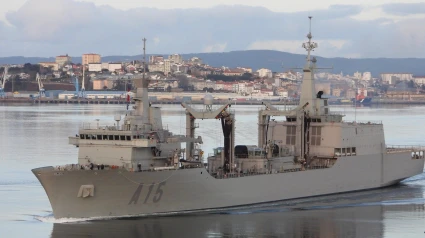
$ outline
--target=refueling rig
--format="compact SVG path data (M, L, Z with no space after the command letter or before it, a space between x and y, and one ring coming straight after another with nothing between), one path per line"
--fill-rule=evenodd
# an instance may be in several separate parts
M195 121L198 119L204 120L205 119L217 119L221 121L221 123L224 139L223 153L220 153L221 157L216 160L213 165L225 174L234 172L234 161L235 125L234 112L230 110L231 104L228 103L213 110L213 99L212 95L208 94L204 98L204 109L195 109L183 101L182 105L186 110L186 136L189 138L195 138L195 129L199 127ZM199 166L203 163L202 158L203 151L195 147L195 142L186 142L186 160L181 161L183 166ZM206 166L210 167L210 161Z

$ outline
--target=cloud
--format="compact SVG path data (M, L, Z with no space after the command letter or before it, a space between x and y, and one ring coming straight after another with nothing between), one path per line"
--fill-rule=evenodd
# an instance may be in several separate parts
M305 41L299 40L280 40L264 41L260 41L254 42L249 45L247 49L252 50L266 49L273 50L281 51L298 54L303 54L306 52L304 48L302 48L302 44L307 41L307 37ZM315 42L317 42L319 46L321 52L325 52L319 55L326 57L329 56L333 56L337 52L350 43L345 40L337 40L329 39L317 40L316 38Z
M21 8L5 15L10 25L0 24L0 56L22 55L27 56L53 56L66 53L76 56L89 52L94 52L103 55L133 55L142 53L142 38L147 37L147 53L163 54L178 53L215 52L252 49L271 49L297 53L305 53L301 46L309 29L308 14L313 16L312 29L315 41L320 44L315 54L322 56L397 57L425 57L425 51L419 46L424 37L421 25L425 18L418 15L414 18L399 16L395 20L388 14L380 18L366 19L360 20L355 17L364 14L366 8L354 5L335 5L323 10L290 13L274 12L262 7L250 7L238 5L230 6L218 6L206 9L175 9L161 10L153 8L136 8L128 10L120 10L107 6L97 6L92 3L69 0L28 0ZM389 11L388 5L383 5L382 9Z
M217 44L206 46L203 51L205 53L220 52L224 52L227 46L227 43L222 43L224 44Z
M425 2L420 2L422 3L412 3L406 4L400 3L386 4L382 5L382 10L387 13L397 15L402 15L420 14L424 14L425 12Z
M153 39L154 45L158 45L160 42L160 38L158 37L154 37Z

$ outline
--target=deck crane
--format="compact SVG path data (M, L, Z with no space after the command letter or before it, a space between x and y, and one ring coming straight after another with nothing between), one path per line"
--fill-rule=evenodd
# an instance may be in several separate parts
M41 78L38 72L36 75L36 79L38 84L39 90L39 98L45 97L45 91L44 86L41 80Z
M5 87L5 83L7 79L8 75L8 67L6 67L8 66L4 67L4 71L0 86L0 97L5 97L5 93L4 89Z

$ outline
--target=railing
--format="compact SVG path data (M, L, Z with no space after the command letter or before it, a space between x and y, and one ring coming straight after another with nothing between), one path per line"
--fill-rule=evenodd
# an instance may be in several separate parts
M346 115L342 112L338 111L328 111L328 114L326 115L335 116L344 116Z
M119 126L101 125L94 123L88 122L84 122L80 127L80 129L87 130L98 130L100 129L112 131L122 131L125 126L124 124L120 124ZM150 125L144 125L140 127L139 130L142 131L152 130L152 126ZM168 125L162 127L163 130L168 130Z
M88 130L92 130L99 129L99 125L88 122L84 123L80 126L80 129Z
M97 130L102 129L112 131L116 131L120 129L116 126L99 125L95 123L87 122L85 123L83 123L80 127L80 129L87 130Z
M225 179L242 177L253 176L261 175L274 174L285 173L298 172L310 170L327 169L331 168L334 165L330 165L326 166L308 166L305 168L298 168L283 170L279 170L263 172L255 172L239 173L241 174L236 173L220 175L213 175L214 178L219 179Z
M127 168L127 167L123 165L119 166L115 165L93 164L93 168L92 169L90 164L81 165L83 164L67 164L65 165L55 166L53 171L72 171L87 170L91 170L95 171L100 170L108 170L121 169L126 170L130 172L151 172L166 171L179 169L176 167L169 166L167 167L141 167L140 170L136 167L137 168Z
M294 105L271 105L277 109L277 111L290 111L296 108L298 106ZM260 107L258 107L258 111L267 111L266 107L267 105L265 104ZM270 111L273 111L271 108Z
M382 121L343 121L346 123L354 125L381 125L383 124Z
M386 147L387 153L407 152L416 152L425 151L425 146L421 146L403 145L387 145Z
M122 168L124 167L105 165L99 165L99 168L97 164L93 164L93 169L90 168L92 167L88 164L86 165L76 164L64 164L66 165L55 166L54 169L56 171L68 171L87 170L108 170Z

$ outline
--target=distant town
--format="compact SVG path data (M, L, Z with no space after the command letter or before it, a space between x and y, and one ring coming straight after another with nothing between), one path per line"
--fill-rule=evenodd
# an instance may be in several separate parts
M302 73L295 70L288 70L281 72L273 72L267 68L254 69L242 66L234 68L223 67L213 67L203 63L202 59L198 57L183 59L181 55L175 54L166 56L160 55L149 56L144 65L143 60L127 62L102 62L101 54L82 54L82 63L73 63L71 57L67 55L57 56L55 62L40 62L36 64L12 65L3 65L0 69L1 80L0 89L0 96L3 100L14 99L46 98L51 99L124 99L132 88L132 79L142 76L144 71L150 80L149 91L154 92L151 100L167 100L171 101L192 100L201 100L205 92L214 94L215 99L242 101L262 100L283 101L296 101L299 97L302 79ZM425 76L416 75L406 72L383 72L377 78L369 72L357 72L352 75L337 74L320 71L315 73L316 91L323 91L325 96L329 98L331 102L338 104L358 102L363 103L395 103L412 102L425 103Z

